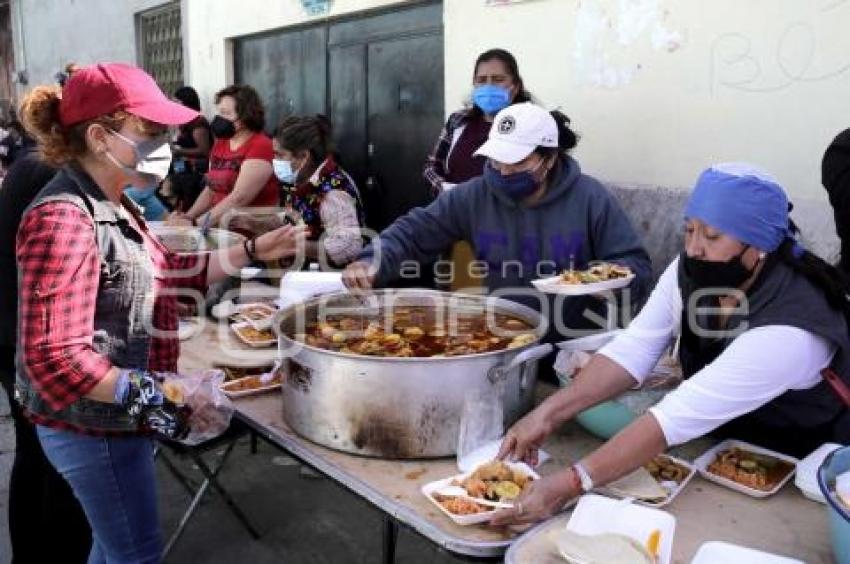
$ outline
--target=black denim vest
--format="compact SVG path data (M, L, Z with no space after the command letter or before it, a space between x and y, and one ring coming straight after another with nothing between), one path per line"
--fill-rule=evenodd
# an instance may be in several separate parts
M842 313L830 307L824 295L802 275L796 272L772 255L753 287L747 292L748 306L746 313L731 315L725 327L734 331L742 322L748 330L771 325L785 325L799 328L819 336L837 347L831 366L846 384L850 385L850 331ZM752 434L737 437L796 455L806 454L827 440L845 443L850 439L850 413L826 382L822 381L811 389L787 391L758 409L729 423L728 428L738 434ZM735 335L711 340L695 336L688 326L688 288L681 260L679 266L679 283L683 300L682 337L680 345L680 358L685 378L690 377L717 358L734 340ZM707 327L703 319L699 326ZM783 343L777 342L775 347L781 347Z
M40 192L28 209L50 202L71 202L92 218L100 260L100 278L94 318L93 347L96 352L108 358L113 365L122 368L147 369L151 341L150 330L153 326L154 297L153 288L153 264L144 244L142 236L135 230L116 204L112 203L87 174L78 169L66 167ZM55 411L42 399L29 380L21 358L23 349L19 342L16 366L16 399L29 412L54 421L62 421L83 429L114 432L132 432L138 430L138 422L129 416L124 408L115 404L82 398L62 410ZM138 210L127 198L122 197L124 208L138 218Z

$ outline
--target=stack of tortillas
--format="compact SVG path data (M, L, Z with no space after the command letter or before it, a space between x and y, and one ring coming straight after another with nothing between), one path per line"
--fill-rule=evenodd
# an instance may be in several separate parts
M630 537L621 534L609 533L594 535L582 535L566 529L559 533L556 542L560 554L569 562L575 564L651 564L653 559L643 545Z
M626 498L633 498L645 501L653 502L662 501L668 497L668 492L653 477L647 469L640 466L637 470L615 481L608 484L605 489L618 496Z

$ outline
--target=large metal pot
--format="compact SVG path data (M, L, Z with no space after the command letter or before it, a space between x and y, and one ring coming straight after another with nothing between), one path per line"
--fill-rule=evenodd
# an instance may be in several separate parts
M504 299L422 290L381 290L362 297L344 293L322 296L280 311L274 325L279 337L279 349L284 360L283 417L292 429L309 440L331 448L362 455L389 458L417 458L450 456L456 452L460 420L465 400L471 395L496 391L502 402L505 424L511 423L532 408L538 360L551 351L551 345L538 343L546 331L547 321L535 310ZM302 344L292 339L295 334L303 331L303 323L330 309L356 311L375 306L374 300L381 304L392 302L396 307L447 304L450 311L481 311L509 314L531 324L537 339L524 347L471 355L433 358L388 358L339 353Z

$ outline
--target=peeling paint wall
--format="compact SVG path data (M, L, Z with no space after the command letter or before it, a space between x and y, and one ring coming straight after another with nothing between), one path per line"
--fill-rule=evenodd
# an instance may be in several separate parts
M689 187L703 167L717 161L748 160L766 167L778 177L794 197L825 200L819 174L821 154L836 133L850 124L850 39L845 32L850 16L850 0L715 0L711 3L697 0L539 0L488 9L481 0L445 0L446 111L458 109L471 90L472 65L479 52L498 45L515 53L527 87L549 108L559 107L569 115L582 138L575 154L585 170L605 180L625 184Z

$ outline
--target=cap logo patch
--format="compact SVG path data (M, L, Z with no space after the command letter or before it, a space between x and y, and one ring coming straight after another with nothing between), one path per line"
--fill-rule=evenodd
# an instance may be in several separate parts
M516 125L515 119L512 116L508 115L499 120L498 125L497 123L498 131L501 134L506 135L510 133L515 129Z

